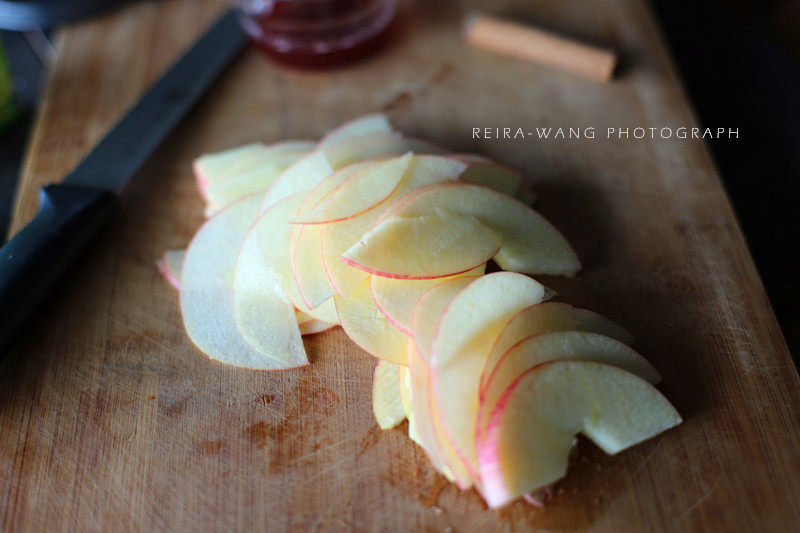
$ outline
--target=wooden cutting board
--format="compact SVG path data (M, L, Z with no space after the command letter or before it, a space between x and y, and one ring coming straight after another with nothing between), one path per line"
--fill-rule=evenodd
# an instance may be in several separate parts
M701 140L606 140L606 127L694 126L695 120L644 0L484 1L496 10L623 51L624 63L619 80L606 86L470 49L459 37L459 20L467 6L457 2L423 2L409 9L402 31L382 53L354 66L325 72L296 72L277 67L252 50L244 54L146 165L124 193L122 210L66 279L0 373L0 518L1 529L82 530L116 529L423 530L482 531L529 529L623 531L686 530L786 530L800 527L800 381L708 151ZM461 151L480 152L525 171L541 196L536 207L570 238L586 266L575 279L543 278L567 302L605 313L635 332L636 346L664 375L662 389L687 419L679 428L612 458L583 440L569 473L544 511L520 502L491 513L474 491L461 492L434 473L424 455L406 436L407 425L382 433L373 422L370 405L373 360L337 330L307 339L311 367L277 373L246 371L211 362L193 347L184 333L175 292L162 281L153 264L165 249L184 247L204 218L189 164L196 155L254 140L315 139L342 120L384 109L400 128ZM37 187L62 177L220 11L217 1L138 2L101 18L64 29L57 38L58 55L32 137L17 199L13 232L35 213ZM596 127L594 140L473 140L472 127Z

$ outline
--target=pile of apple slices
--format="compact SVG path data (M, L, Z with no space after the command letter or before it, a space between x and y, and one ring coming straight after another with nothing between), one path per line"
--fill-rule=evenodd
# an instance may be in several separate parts
M530 201L519 173L480 156L448 154L439 146L395 132L384 115L368 115L341 126L316 143L296 141L267 146L257 143L198 158L193 166L209 217L185 251L168 251L158 265L168 281L179 289L181 309L188 337L210 358L241 367L278 370L309 364L301 337L339 325L358 346L379 359L374 378L373 411L381 428L392 428L407 417L409 436L424 449L435 467L463 490L474 486L493 508L551 484L565 475L576 434L583 433L608 453L616 453L682 422L678 413L652 385L661 379L657 371L630 347L631 335L605 317L561 303L546 301L552 293L527 274L574 275L581 267L575 253L557 230L521 200ZM493 261L502 271L485 274L488 261Z

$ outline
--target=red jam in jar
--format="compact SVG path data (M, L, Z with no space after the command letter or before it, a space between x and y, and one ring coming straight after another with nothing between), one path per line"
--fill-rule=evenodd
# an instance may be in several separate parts
M333 66L360 58L378 47L396 13L398 0L241 0L243 26L246 32L261 49L280 62L297 67L322 67Z

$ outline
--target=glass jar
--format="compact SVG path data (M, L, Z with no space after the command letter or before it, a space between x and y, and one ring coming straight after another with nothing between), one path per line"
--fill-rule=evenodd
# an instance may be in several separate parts
M363 57L380 46L397 11L397 0L240 0L243 27L254 43L271 56L284 63L300 67L324 67L336 65Z

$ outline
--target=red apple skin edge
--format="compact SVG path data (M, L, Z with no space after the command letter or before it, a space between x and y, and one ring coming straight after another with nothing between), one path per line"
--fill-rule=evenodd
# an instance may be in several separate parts
M289 370L305 367L310 365L310 359L304 364L302 364L293 366L289 366L281 368L266 370L272 372L276 371ZM259 220L263 213L259 213L259 214L253 222L250 227L247 233L249 234L256 226ZM241 252L241 246L237 255L236 264L240 263L239 262L239 255ZM234 285L233 297L235 302L236 298L236 293ZM244 339L246 343L256 348L246 339ZM243 200L242 201L246 200L246 198Z
M537 365L525 371L512 382L500 398L490 417L485 433L476 435L478 463L480 469L481 493L490 508L495 509L502 507L511 501L512 496L510 491L503 481L498 448L498 435L501 416L510 397L523 379L541 365Z
M325 241L326 229L327 228L323 227L321 239L323 251L322 255L323 263L324 270L329 282L338 296L343 297L340 289L336 285L330 273L330 268L328 264L328 260L324 252L325 248Z
M373 301L378 309L385 318L395 327L402 332L409 336L413 336L413 333L407 328L393 320L391 316L383 309L379 303L373 296ZM371 295L372 293L372 289L370 289Z
M165 256L156 261L156 266L159 271L165 279L170 285L176 289L180 289L180 285L175 275L169 268Z
M417 276L401 274L397 274L375 270L360 264L349 258L341 257L341 260L350 266L376 276L404 280L426 280L444 278L459 275L468 272L485 264L500 250L500 245L494 251L489 258L475 265L457 272L443 274L439 275L421 276Z
M196 160L193 164L193 169L195 176L197 184L198 190L202 198L206 201L208 200L207 193L206 188L207 190L208 184L207 179L203 175L199 168L198 162Z
M437 449L441 450L442 448L441 437L435 428L435 424L432 420L430 420L432 437L433 441L432 445ZM432 392L428 386L426 397L428 405L428 410L430 417L435 416L435 405L433 399ZM411 357L408 358L409 368L413 373L413 364L425 364L430 374L430 368L427 364L421 357L416 356L413 362ZM460 490L466 490L469 488L462 485L457 478L454 483L459 487ZM445 466L452 469L452 466L445 459ZM408 342L417 342L411 337ZM417 346L417 350L419 353L419 347Z
M254 368L243 366L237 367L240 368L261 371L267 371L271 372L283 370L290 370L295 368L299 368L310 365L310 361L305 364L296 366L277 369L271 369L267 370L258 368ZM209 221L215 217L207 220L195 234L186 248L187 252L191 248L198 236L201 232L204 225L209 223ZM194 345L197 350L204 355L211 361L227 366L227 364L213 359L195 344L189 336L189 341ZM237 201L226 207L226 209L241 202L247 201L251 196ZM181 279L183 279L183 270L182 268ZM179 291L179 300L181 299L181 295ZM219 216L220 212L214 216ZM238 252L237 254L237 262L238 260ZM255 220L252 224L255 225ZM185 261L183 265L185 268Z
M295 246L294 254L291 255L290 260L290 269L292 277L294 281L298 288L298 291L307 309L311 310L311 306L308 300L304 294L302 285L299 280L296 267L297 253L297 249ZM298 234L297 241L298 243L305 228L301 227Z
M446 421L442 420L442 425L444 430L445 436L450 442L454 451L467 471L468 474L472 479L481 481L480 473L475 471L469 462L455 442L447 427ZM431 401L434 406L438 404L437 392L438 388L436 383L437 379L437 375L433 370L437 361L437 356L436 352L432 347L430 371L431 385ZM445 307L436 326L436 331L433 338L435 339L438 337L442 321L441 318L447 314L454 300L450 300ZM480 482L475 484L480 487Z

